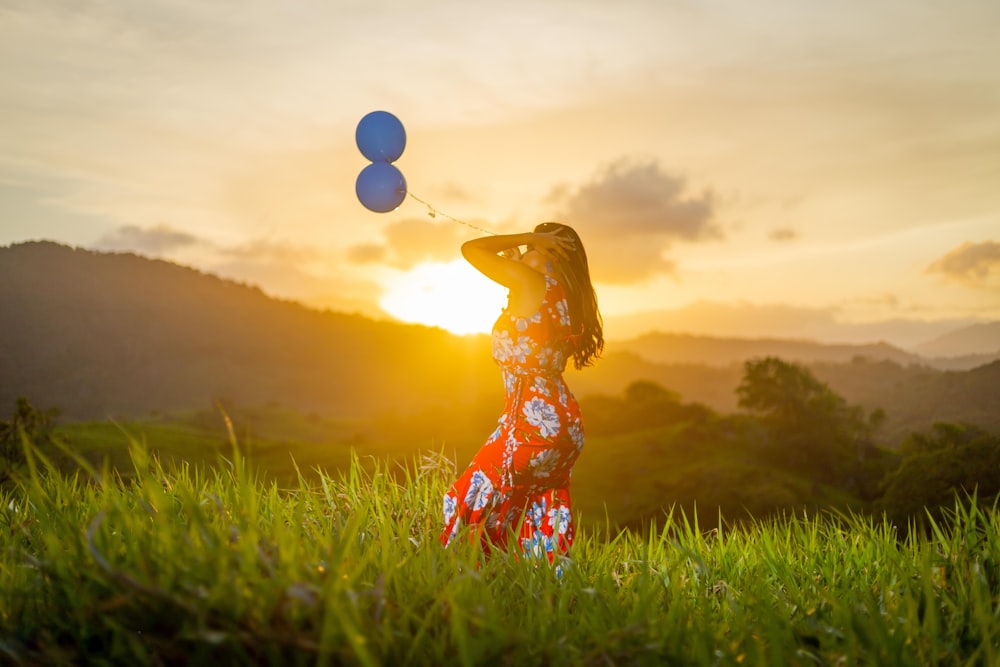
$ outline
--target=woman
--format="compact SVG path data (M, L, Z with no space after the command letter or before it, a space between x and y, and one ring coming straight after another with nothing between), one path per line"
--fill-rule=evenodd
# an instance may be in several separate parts
M463 257L484 275L509 288L507 305L492 329L493 357L501 369L507 399L498 426L444 498L444 528L439 539L446 546L465 529L473 540L478 537L487 553L492 547L506 548L509 535L516 530L522 552L539 557L545 554L551 563L557 555L565 555L573 541L574 533L569 486L571 470L583 446L584 437L579 405L561 375L570 357L578 369L590 365L603 349L602 322L590 277L586 253L578 234L569 226L552 222L538 225L532 233L490 236L470 240L462 246ZM522 256L520 246L528 248Z

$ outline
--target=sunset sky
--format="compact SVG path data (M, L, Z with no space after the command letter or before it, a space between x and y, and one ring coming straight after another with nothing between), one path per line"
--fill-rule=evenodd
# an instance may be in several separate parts
M780 335L850 341L882 338L909 345L963 323L1000 319L1000 6L996 0L697 1L511 1L249 0L0 0L0 246L40 238L99 250L136 251L258 285L271 294L341 311L391 315L460 330L487 330L503 304L503 293L460 262L459 245L482 228L497 232L529 229L539 221L558 219L578 228L588 248L609 339L656 328L725 335ZM375 108L393 112L407 128L407 148L397 163L413 195L391 214L371 213L355 197L355 176L368 163L354 144L357 121Z

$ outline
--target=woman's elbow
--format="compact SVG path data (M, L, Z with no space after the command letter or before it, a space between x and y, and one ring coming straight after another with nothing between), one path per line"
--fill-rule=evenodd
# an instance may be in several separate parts
M476 247L474 240L463 242L461 249L461 254L467 261L471 261L476 254L478 249Z

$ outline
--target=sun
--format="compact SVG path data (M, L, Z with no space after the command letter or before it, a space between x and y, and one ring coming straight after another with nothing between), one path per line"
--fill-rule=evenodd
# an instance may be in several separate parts
M489 332L505 303L506 290L481 274L462 259L446 263L424 263L397 277L389 287L379 304L383 310L402 321L439 327L459 335Z

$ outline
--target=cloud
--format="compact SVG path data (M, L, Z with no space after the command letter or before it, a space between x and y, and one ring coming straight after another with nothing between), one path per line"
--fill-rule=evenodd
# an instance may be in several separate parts
M447 200L468 202L474 200L472 193L464 187L454 182L449 182L436 189L435 195Z
M223 244L163 225L146 228L127 224L100 238L92 247L104 251L129 251L148 256L154 256L205 271L223 278L258 286L271 296L294 299L319 308L328 308L342 312L354 312L377 318L388 317L375 303L382 290L375 281L343 272L338 251L316 246L264 239L257 239L234 245Z
M144 228L134 225L126 225L118 228L100 238L94 245L97 250L118 251L132 251L142 254L159 256L183 248L199 244L200 240L195 236L186 232L162 224L156 226Z
M347 250L348 258L355 263L385 262L397 268L405 270L427 261L448 261L456 258L462 241L467 237L460 227L451 221L441 223L431 222L419 219L406 219L392 224L385 228L384 235L386 240L384 244L364 244L353 246Z
M773 230L769 233L768 238L773 241L780 242L793 241L798 239L799 235L796 230L789 228L778 228Z
M849 300L849 303L864 306L887 306L894 310L898 309L903 305L898 295L888 292L881 292L873 294L859 296Z
M348 248L346 252L349 261L355 264L378 263L384 261L388 251L387 246L380 244L360 244Z
M197 251L198 256L211 257L215 261L265 264L283 263L300 265L324 259L328 254L321 249L311 246L265 239L255 239L236 245L224 245L164 224L148 227L133 225L122 226L103 236L92 245L93 249L107 251L130 251L149 256L179 255L183 251Z
M375 282L348 275L332 266L332 272L319 272L315 266L280 260L280 251L270 256L263 252L252 255L241 253L224 253L204 266L206 270L222 277L259 286L269 295L298 301L317 308L328 308L339 312L358 313L377 318L385 318L386 314L375 304L382 290ZM334 265L329 260L326 265Z
M1000 288L1000 242L992 241L985 241L980 243L966 242L953 249L928 266L925 272L938 274L973 287L995 290Z
M218 247L219 254L235 261L299 264L320 259L325 255L319 248L280 241L272 241L264 239L257 239L241 245L229 247Z
M659 274L674 273L675 263L664 255L675 241L698 241L721 238L721 231L714 223L717 201L712 191L690 194L684 177L664 171L655 161L641 162L619 160L600 171L593 180L574 190L564 185L553 189L548 201L558 208L557 218L577 228L587 246L595 280L621 284L637 283Z

